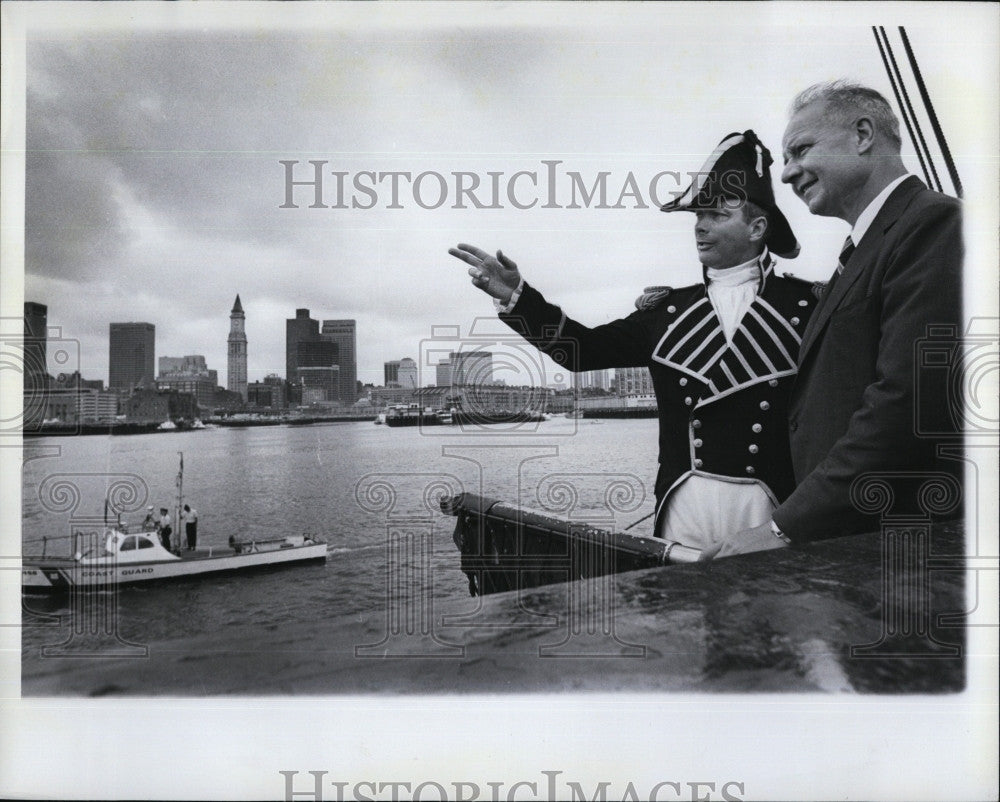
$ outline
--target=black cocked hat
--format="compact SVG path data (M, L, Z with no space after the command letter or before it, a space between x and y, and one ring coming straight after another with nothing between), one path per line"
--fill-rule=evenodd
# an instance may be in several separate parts
M786 218L776 204L770 173L773 160L770 153L751 129L741 134L733 133L723 139L684 193L661 207L661 211L668 212L718 208L724 204L739 205L748 200L767 211L769 222L765 242L771 252L780 257L790 259L798 255L800 246Z

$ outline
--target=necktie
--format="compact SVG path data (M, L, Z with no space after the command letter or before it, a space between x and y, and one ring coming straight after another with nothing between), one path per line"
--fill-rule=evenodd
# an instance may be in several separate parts
M837 273L841 274L855 249L855 245L850 235L849 234L845 241L840 254L837 267Z

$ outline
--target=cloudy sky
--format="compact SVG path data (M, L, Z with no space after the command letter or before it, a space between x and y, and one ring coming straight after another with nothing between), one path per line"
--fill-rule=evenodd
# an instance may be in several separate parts
M109 322L142 320L156 325L156 357L203 354L225 383L228 315L238 292L246 312L250 380L284 371L284 320L304 306L318 319L357 319L359 379L381 383L383 361L409 356L425 362L432 333L467 336L478 315L490 317L492 306L445 251L459 240L505 250L535 285L583 322L595 324L626 314L642 288L653 283L680 286L699 279L690 214L663 215L649 196L649 180L661 170L696 171L724 134L753 127L779 158L786 108L794 93L814 81L850 76L892 95L869 26L904 21L967 185L975 192L983 166L995 152L995 61L989 60L996 32L958 14L944 26L939 15L911 10L906 19L879 17L853 5L851 17L779 4L737 8L704 6L559 9L451 5L430 8L318 9L313 5L276 16L214 18L165 10L141 24L90 13L85 24L56 15L26 33L26 179L24 298L48 304L50 325L79 343L83 376L107 380ZM433 175L421 182L419 198L405 179L393 209L390 178L379 183L373 209L311 209L313 189L294 188L295 209L286 209L284 160L295 160L295 180L312 177L309 160L324 160L324 203L337 206L334 172L345 173L344 203L372 204L371 196L351 188L367 172L438 173L447 181L445 201L433 210L442 190ZM804 247L799 259L782 267L809 279L826 278L847 226L838 220L812 217L783 185L777 195ZM588 186L604 171L612 207L632 174L642 196L627 195L618 208L544 209L548 190L545 161L557 161L557 204L570 205L570 172L578 172ZM500 209L456 209L455 172L472 172L483 181L477 197L491 205L490 172L499 173ZM519 178L514 198L535 208L515 209L507 196L508 181L518 170L537 174L539 187ZM659 184L660 193L678 188L668 177Z
M158 357L202 353L225 382L229 310L238 292L246 309L250 380L284 369L284 320L306 306L316 319L357 319L359 378L381 383L383 361L447 349L494 319L491 305L446 251L459 240L506 251L534 284L579 320L595 325L626 313L647 284L683 285L700 279L689 214L666 215L631 196L617 209L546 208L547 187L534 196L522 178L516 196L537 206L522 211L506 201L506 184L519 170L545 177L544 161L559 161L558 205L569 206L567 172L577 171L589 184L606 172L612 207L630 173L643 193L658 172L697 170L723 135L752 127L778 156L787 105L797 91L816 81L849 76L892 96L869 26L889 26L899 59L905 58L893 26L905 23L965 185L969 313L996 315L998 144L997 13L993 4L523 4L3 3L3 211L0 320L19 325L23 298L48 304L49 323L80 344L79 366L86 377L107 380L108 323L132 320L156 324ZM634 744L660 738L663 779L747 780L748 799L768 792L754 777L809 777L820 793L841 797L834 774L848 784L862 771L884 797L906 795L893 784L913 772L894 772L876 759L894 738L909 749L928 724L928 708L880 700L764 702L706 701L615 698L532 701L492 708L412 699L400 705L288 703L229 701L191 706L169 699L180 720L206 720L205 743L179 744L172 729L155 729L159 705L19 704L12 731L22 747L7 754L41 756L16 775L38 781L58 774L75 793L141 771L142 786L161 796L196 777L202 795L233 796L225 776L293 769L347 770L337 744L356 739L366 766L384 766L396 749L410 768L399 776L444 776L443 760L480 766L498 760L532 771L591 763L595 772L635 764ZM394 209L383 185L373 209L310 209L308 194L297 188L298 209L281 209L285 196L283 160L324 160L329 174L379 172L501 174L501 209L455 209L454 187L439 209L421 209L405 184ZM993 695L979 706L962 696L932 712L939 739L921 746L946 775L990 754L967 721L993 732L995 641L969 669ZM777 197L804 247L801 257L781 267L809 279L828 278L847 224L813 216L781 185ZM71 758L90 755L95 734L131 721L166 749L137 749L104 773ZM806 767L728 737L762 724L786 735L790 752L816 755ZM490 719L501 732L526 730L493 752L490 738L469 740L464 722ZM409 764L410 745L453 738L436 764ZM591 709L611 711L626 724L609 731L588 729ZM400 714L425 715L431 724L415 735L399 728ZM20 655L16 628L7 626L6 657ZM0 484L16 502L20 492L15 469ZM222 765L213 759L245 745L241 762ZM579 727L560 726L572 704L579 704ZM17 588L7 582L9 609L18 611ZM919 172L912 145L905 143L905 159ZM76 366L49 364L53 374ZM544 760L566 751L566 762Z

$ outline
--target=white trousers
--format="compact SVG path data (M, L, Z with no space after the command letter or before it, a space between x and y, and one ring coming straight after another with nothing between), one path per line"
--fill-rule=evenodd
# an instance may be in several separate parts
M764 486L758 482L733 481L694 474L688 476L669 496L658 536L694 548L703 549L736 532L767 523L777 505Z

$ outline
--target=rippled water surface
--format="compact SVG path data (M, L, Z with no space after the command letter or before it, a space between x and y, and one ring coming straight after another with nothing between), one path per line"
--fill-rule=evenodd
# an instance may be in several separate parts
M37 538L62 538L75 530L90 531L100 528L105 497L117 481L116 498L138 510L125 517L138 523L147 505L175 507L179 452L184 452L184 500L199 511L199 547L224 545L232 534L255 537L316 532L330 545L327 563L253 574L224 576L122 590L119 602L120 635L132 641L145 642L218 632L234 625L274 626L335 616L384 616L391 601L386 591L388 534L402 530L426 534L432 544L430 565L437 599L468 595L452 536L454 519L436 512L436 498L441 492L467 490L572 516L601 519L611 497L616 526L624 527L653 510L652 485L656 462L656 420L589 421L554 418L528 431L512 432L497 426L464 433L455 427L394 429L362 423L215 429L130 436L93 436L31 439L26 442L23 480L23 536L26 552L37 552ZM24 618L23 643L29 648L66 639L56 626L40 626L34 612L65 613L67 602L31 599ZM648 533L648 521L632 531ZM67 541L56 547L68 554Z

